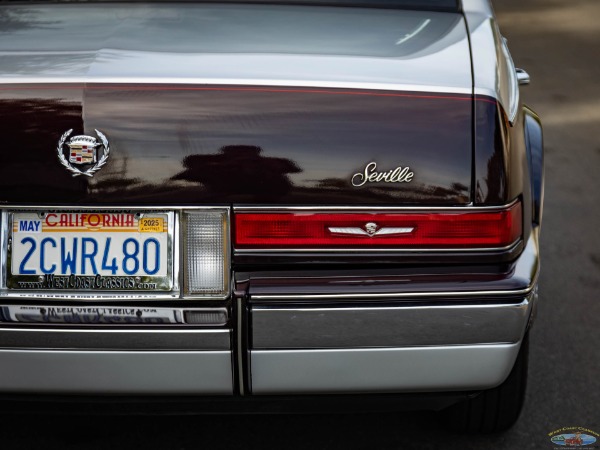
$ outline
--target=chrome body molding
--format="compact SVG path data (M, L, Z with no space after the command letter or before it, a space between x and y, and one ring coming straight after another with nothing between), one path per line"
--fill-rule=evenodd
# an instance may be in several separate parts
M445 248L355 248L351 247L345 248L304 248L300 249L296 248L249 249L241 249L235 248L233 253L240 254L257 254L264 255L272 253L310 253L327 254L350 253L367 253L374 254L383 253L387 254L394 253L399 255L411 253L425 254L430 253L457 253L474 254L484 252L503 252L515 249L523 242L519 239L508 246L487 248L486 247L476 248L463 248L459 247ZM410 229L403 233L410 233L414 229ZM329 230L334 233L333 229ZM407 230L403 228L399 230ZM351 234L347 232L343 234Z
M5 323L23 326L31 325L48 327L65 325L89 327L98 326L114 326L118 327L131 326L185 326L192 325L196 327L202 326L207 327L223 326L227 324L229 319L229 313L226 307L189 308L145 307L123 303L116 305L98 305L46 304L42 305L38 304L21 303L6 305L0 304L0 324Z
M40 349L0 349L0 393L92 394L145 395L181 395L185 394L228 395L233 394L232 365L231 351L95 351Z
M132 350L213 351L229 351L231 347L231 330L225 329L187 329L179 327L177 329L145 328L139 326L135 329L95 328L90 329L70 327L71 328L41 327L14 327L0 326L0 349L42 349L67 350L71 349L86 350L111 350L128 351Z
M474 92L475 96L481 95L496 98L507 114L509 121L513 123L518 113L519 105L519 84L516 69L505 40L501 35L495 19L492 7L488 0L462 0L462 5L470 36L473 70Z
M18 16L24 25L17 30L5 29L0 51L3 63L0 69L0 84L108 83L277 86L434 92L472 94L469 42L462 15L455 13L341 7L277 5L155 4L143 4L143 19L139 5L113 4L106 5L9 5L12 12L28 11ZM103 23L91 32L88 23ZM43 25L52 22L51 29ZM366 34L370 39L359 39Z
M301 349L391 347L414 347L429 346L516 343L521 339L530 316L532 304L526 299L516 304L488 304L462 305L434 304L414 306L370 306L310 307L300 305L293 307L256 305L251 308L252 332L252 345L254 350L273 349Z
M258 301L289 300L297 299L298 300L339 300L346 299L351 300L359 299L363 300L400 299L413 298L417 299L424 298L458 298L466 297L471 298L475 297L498 296L527 296L532 292L537 282L537 276L534 283L528 289L488 291L453 291L445 292L441 291L429 292L412 292L357 294L299 294L279 295L275 294L271 295L253 295L252 299Z
M245 205L233 204L233 213L242 212L249 212L258 213L262 211L267 213L280 212L285 213L304 212L333 213L346 212L350 213L373 212L381 213L408 212L414 211L419 212L425 211L458 213L463 212L491 212L509 209L517 203L520 199L515 199L505 205L483 206L474 206L473 204L449 207L445 206L441 207L437 206L371 206L367 207L353 206L279 206L257 205Z
M59 85L73 85L77 87L96 84L101 85L125 84L134 85L173 85L216 86L273 87L285 89L302 88L356 90L375 90L405 92L421 92L441 94L454 94L471 95L473 92L472 88L461 88L450 86L442 86L411 84L354 82L334 82L318 81L312 82L304 80L286 80L268 79L260 80L250 79L186 78L163 78L159 77L153 78L139 76L133 77L117 77L96 78L92 77L70 78L50 78L38 77L6 78L0 77L0 91L3 90L3 86L36 84L55 85L57 90L65 87Z
M432 347L299 350L254 350L250 351L252 380L252 393L257 395L329 393L386 393L473 390L493 388L505 380L514 364L521 342L511 344Z

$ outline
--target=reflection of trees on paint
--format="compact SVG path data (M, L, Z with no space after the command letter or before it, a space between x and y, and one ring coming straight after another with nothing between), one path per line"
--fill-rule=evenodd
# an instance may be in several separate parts
M182 180L201 183L208 193L219 193L226 196L237 194L243 196L261 197L266 199L273 198L279 198L287 194L293 186L287 175L303 171L290 159L264 156L261 148L256 146L242 145L223 146L217 154L204 155L198 154L186 156L183 161L184 171L174 176L172 180Z
M131 189L135 187L142 187L140 179L128 177L128 163L129 159L127 155L126 155L119 159L121 160L116 159L112 165L113 167L112 171L106 171L99 178L91 183L90 190L94 192L115 192L119 191L123 192L127 189Z

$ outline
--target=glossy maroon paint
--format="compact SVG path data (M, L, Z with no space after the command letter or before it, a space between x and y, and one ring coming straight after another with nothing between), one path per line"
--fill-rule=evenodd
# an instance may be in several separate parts
M0 94L0 132L6 149L0 155L0 201L16 204L228 204L391 205L465 205L471 203L472 141L472 98L464 95L406 92L213 86L51 85L21 86L4 86ZM74 134L94 135L94 128L102 131L109 138L111 151L109 161L93 178L72 176L58 161L56 148L59 137L71 127ZM409 183L373 182L356 187L351 184L352 175L364 172L368 162L375 162L381 172L408 166L415 176Z

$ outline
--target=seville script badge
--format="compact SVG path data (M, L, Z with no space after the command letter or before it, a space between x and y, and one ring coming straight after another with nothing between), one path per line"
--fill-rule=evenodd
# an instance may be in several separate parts
M73 136L67 143L66 141L74 130L70 129L62 135L58 142L57 151L58 158L60 162L66 169L70 171L73 177L83 175L91 177L106 164L110 151L108 140L104 134L97 130L94 130L101 142L99 143L95 137L84 135ZM65 156L65 143L68 148L68 153L69 159L67 160ZM80 169L73 165L78 165L85 166ZM102 155L99 157L100 148L102 148Z

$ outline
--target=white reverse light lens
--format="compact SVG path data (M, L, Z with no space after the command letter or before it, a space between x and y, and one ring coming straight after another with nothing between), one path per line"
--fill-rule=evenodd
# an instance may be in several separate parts
M229 223L227 210L201 210L190 212L185 212L183 219L184 224L185 296L190 297L226 297L229 292Z

